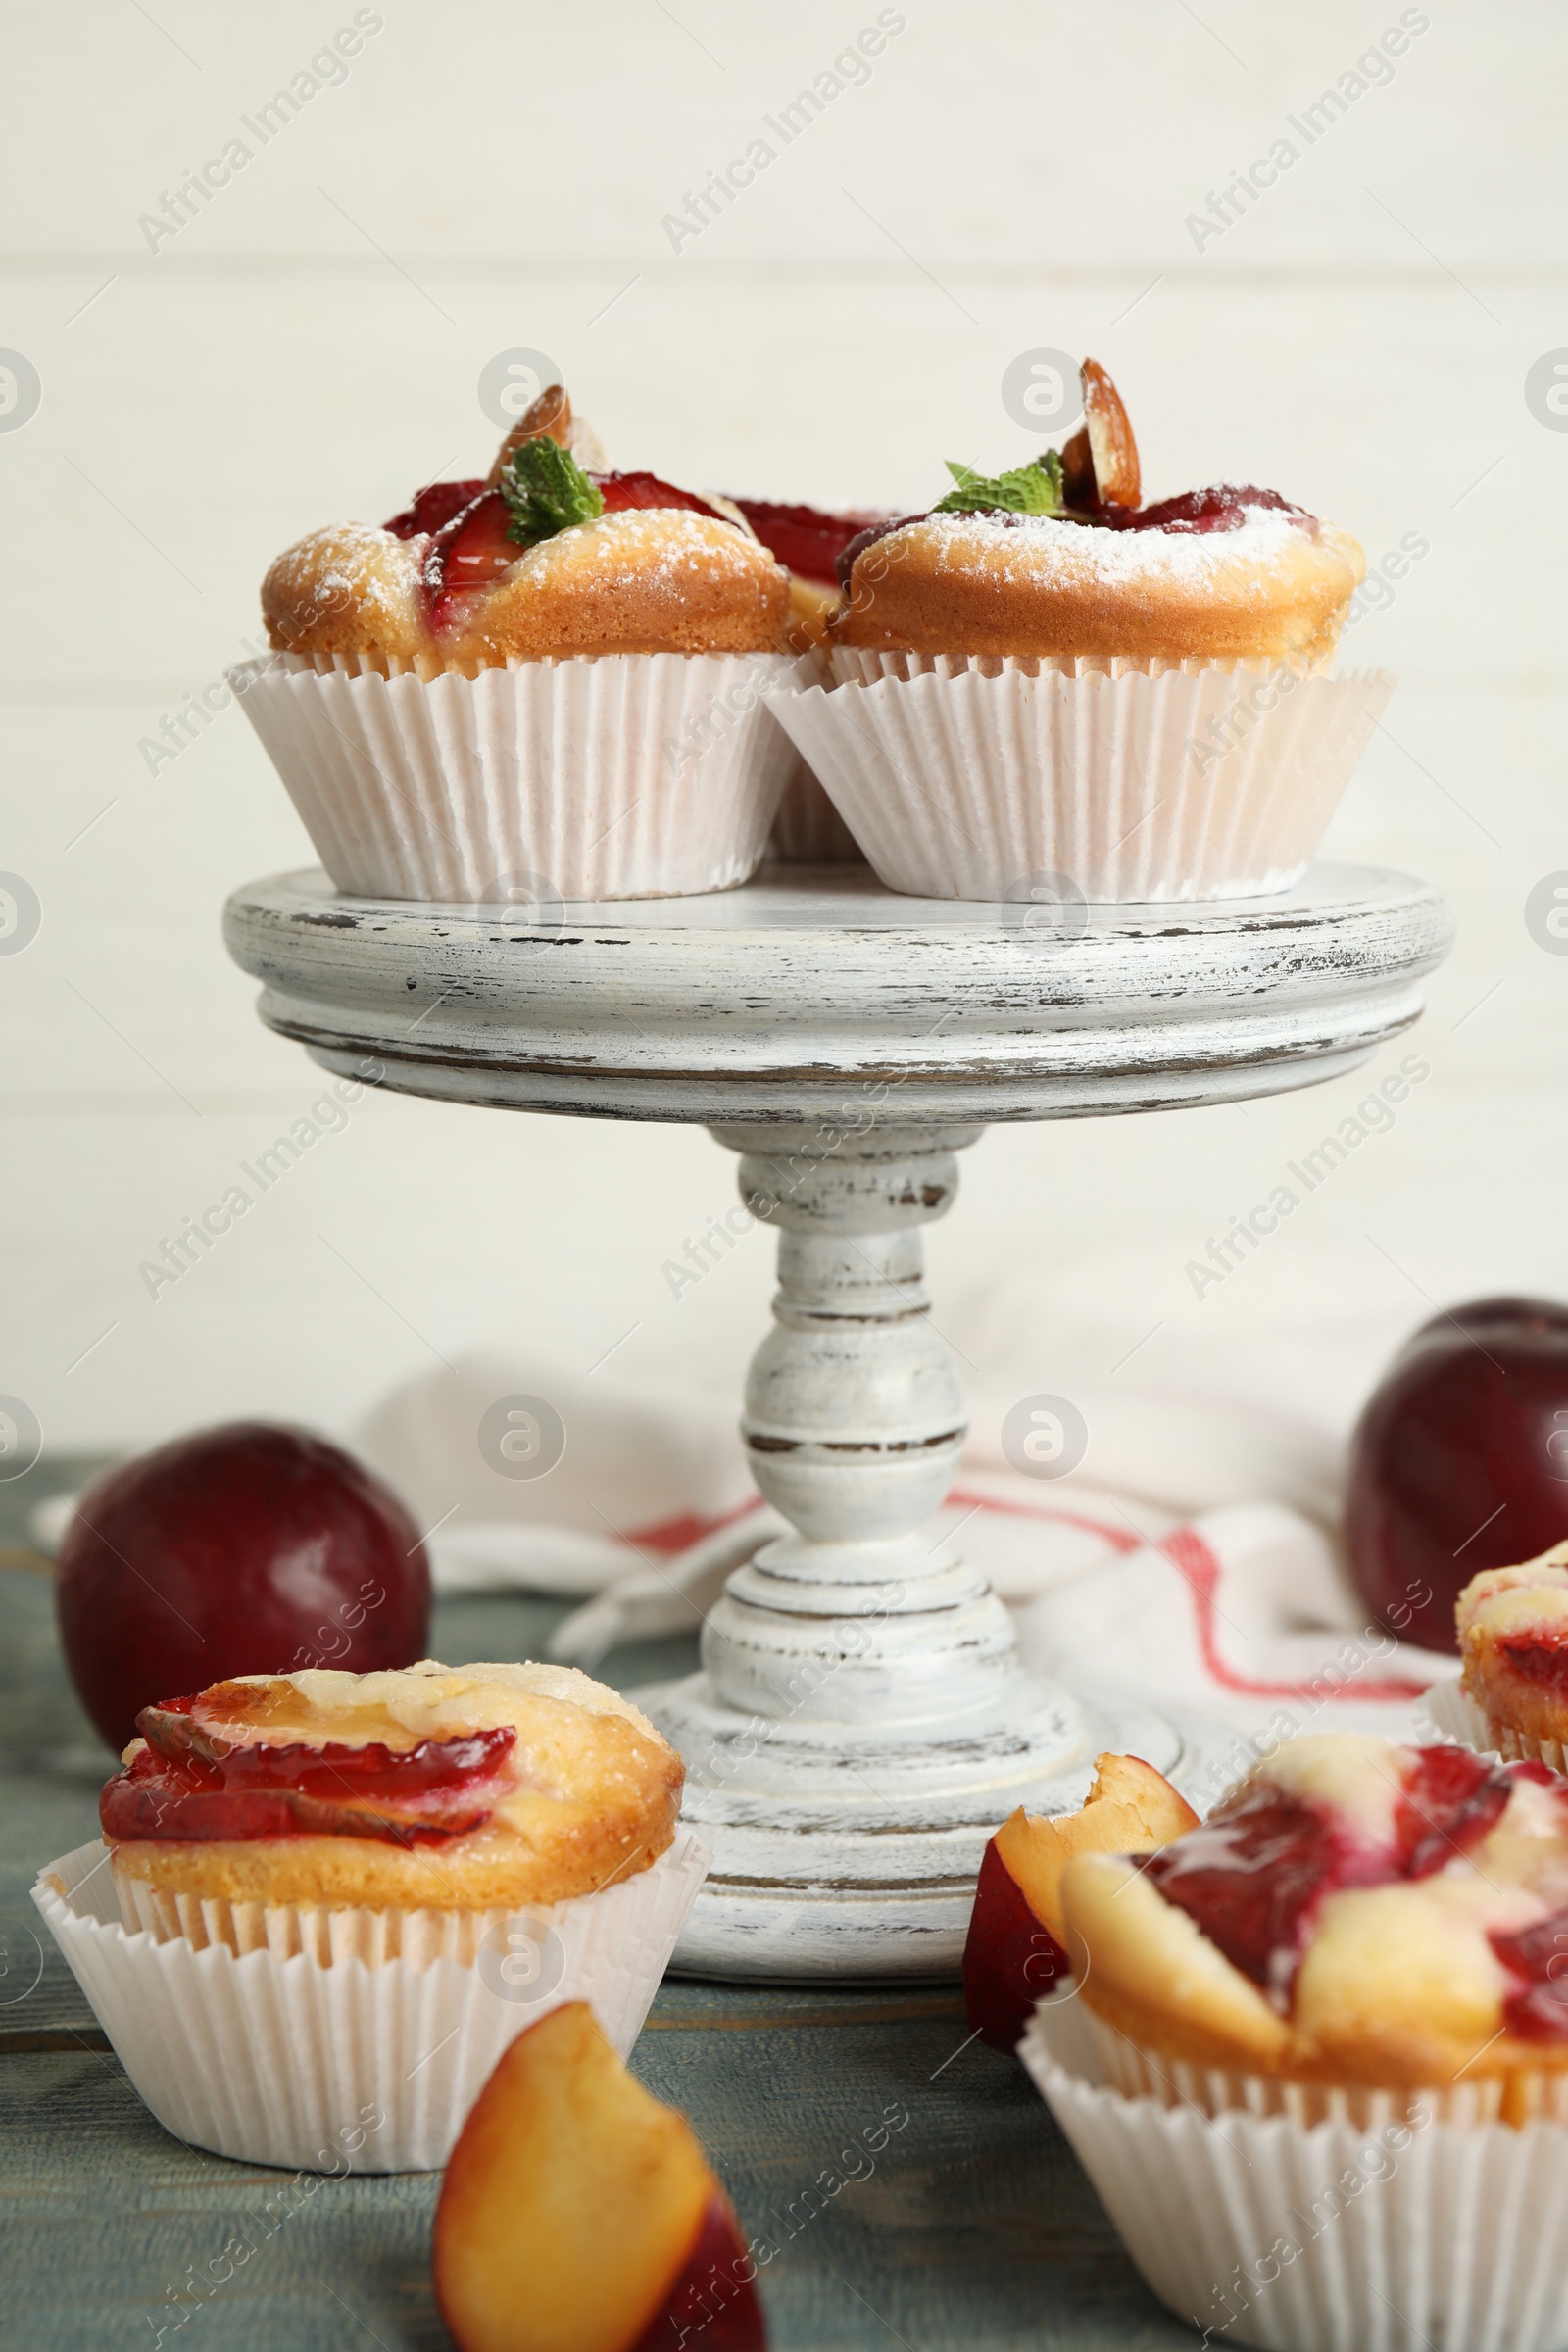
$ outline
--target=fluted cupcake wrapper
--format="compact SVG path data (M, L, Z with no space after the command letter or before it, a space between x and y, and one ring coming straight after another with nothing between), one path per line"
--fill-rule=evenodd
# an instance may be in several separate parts
M1148 2285L1171 2311L1214 2341L1291 2352L1561 2352L1568 2340L1568 2124L1540 2120L1523 2127L1439 2119L1418 2092L1380 2122L1332 2117L1312 2124L1234 2107L1211 2118L1198 2107L1130 2094L1109 2082L1083 2005L1071 1998L1041 2003L1019 2051Z
M794 679L776 688L771 705L885 884L906 894L997 902L1028 895L1033 882L1063 883L1089 904L1183 901L1269 894L1291 887L1309 863L1395 681L1386 671L1336 679L1261 662L1161 662L1059 658L989 660L833 650L831 691Z
M1465 2126L1504 2120L1514 2123L1543 2120L1568 2124L1568 2070L1558 2067L1513 2068L1502 2074L1476 2073L1448 2084L1406 2088L1296 2081L1277 2076L1203 2066L1138 2044L1083 2005L1083 2020L1107 2083L1129 2098L1147 2097L1167 2108L1185 2107L1217 2119L1240 2109L1258 2117L1285 2116L1306 2129L1331 2120L1363 2131L1379 2131L1399 2120L1415 2102L1435 2120Z
M32 1896L138 2093L162 2125L181 2139L228 2157L303 2171L430 2170L444 2164L469 2109L507 2045L541 2015L568 2000L585 1999L622 2057L634 2043L710 1863L709 1853L689 1831L679 1830L671 1849L638 1875L573 1901L491 1918L466 1962L452 1927L418 1928L432 1913L401 1913L395 1956L366 1957L350 1933L338 1944L302 1909L293 1937L264 1935L241 1954L220 1935L203 1943L137 1924L127 1932L106 1847L95 1839L40 1872Z
M744 883L760 861L795 752L770 715L764 697L794 665L790 656L656 654L527 662L420 677L407 664L368 665L351 657L272 656L237 666L227 674L336 887L354 895L442 902L594 901L708 893Z
M792 743L791 760L778 804L768 845L769 858L786 864L864 863L863 854L832 800L828 797L803 754ZM827 658L821 647L815 645L800 656L785 682L798 690L832 683Z
M1418 1703L1417 1713L1445 1740L1466 1745L1481 1754L1505 1761L1540 1760L1555 1772L1568 1778L1568 1750L1561 1741L1540 1739L1518 1731L1488 1712L1467 1691L1460 1677L1431 1686Z

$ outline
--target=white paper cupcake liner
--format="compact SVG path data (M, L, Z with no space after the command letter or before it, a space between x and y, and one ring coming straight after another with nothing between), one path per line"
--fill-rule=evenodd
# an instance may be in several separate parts
M791 744L790 759L768 844L769 860L786 863L864 863L862 852L803 756ZM822 646L813 643L799 654L785 681L798 688L828 684L831 679Z
M32 1896L137 2092L161 2124L179 2138L228 2157L296 2170L409 2171L444 2165L470 2107L505 2048L533 2020L568 1999L586 1999L622 2057L633 2045L708 1868L710 1855L691 1832L678 1829L673 1846L646 1871L593 1894L543 1909L497 1916L469 1965L455 1957L455 1926L419 1929L420 1913L403 1913L397 1940L419 1955L368 1960L331 1949L318 1958L307 1929L290 1956L279 1957L264 1937L241 1956L223 1939L164 1938L145 1926L126 1932L106 1848L97 1839L46 1867Z
M421 677L406 662L372 666L352 657L269 656L227 673L336 887L352 895L444 902L596 901L707 893L744 883L760 860L794 754L763 699L794 664L788 656L659 654L528 662Z
M1258 662L1166 663L1126 660L927 657L838 648L829 657L833 690L790 681L774 690L772 709L832 798L882 881L905 894L999 902L1025 895L1034 879L1064 880L1089 904L1198 900L1268 894L1290 888L1309 863L1395 681L1386 671L1336 679Z
M1568 1757L1561 1741L1540 1740L1514 1730L1491 1715L1469 1695L1460 1678L1431 1686L1417 1704L1418 1723L1423 1717L1442 1739L1467 1746L1479 1753L1504 1761L1539 1760L1560 1775L1568 1776Z
M1531 2119L1568 2124L1568 2069L1544 2067L1503 2077L1476 2075L1448 2085L1408 2089L1295 2082L1272 2076L1206 2067L1145 2048L1112 2028L1084 2004L1083 2018L1107 2083L1129 2098L1151 2098L1162 2106L1190 2108L1215 2118L1240 2109L1259 2117L1283 2116L1307 2129L1326 2121L1345 2123L1360 2131L1376 2131L1400 2118L1415 2099L1438 2120L1458 2125L1489 2123L1503 2117L1505 2101L1518 2102L1509 2115L1517 2122L1520 2107Z
M1148 2285L1171 2311L1217 2342L1292 2352L1564 2352L1568 2327L1568 2125L1544 2120L1522 2128L1433 2119L1421 2104L1369 2128L1339 2118L1311 2125L1238 2109L1212 2120L1198 2108L1129 2095L1109 2084L1081 2004L1070 1998L1041 2003L1019 2051Z

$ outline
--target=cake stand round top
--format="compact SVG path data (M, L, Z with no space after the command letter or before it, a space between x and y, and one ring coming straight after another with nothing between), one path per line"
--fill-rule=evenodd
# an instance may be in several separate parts
M444 905L342 897L319 870L284 874L236 891L225 909L225 939L235 959L264 983L261 1017L335 1069L374 1060L378 1084L426 1096L528 1110L723 1125L853 1116L874 1103L902 1127L1127 1112L1242 1098L1310 1084L1349 1068L1420 1014L1422 978L1447 951L1452 919L1435 888L1394 870L1322 863L1287 894L1243 901L1075 908L915 900L884 890L863 867L770 867L745 888L702 898L562 906Z

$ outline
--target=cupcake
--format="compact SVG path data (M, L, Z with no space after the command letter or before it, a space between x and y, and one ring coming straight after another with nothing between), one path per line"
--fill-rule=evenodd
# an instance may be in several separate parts
M846 599L838 574L839 558L854 539L893 518L870 512L828 513L804 505L737 499L735 503L760 540L788 571L790 587L788 634L791 647L806 660L799 674L815 681L820 674L816 664L830 624L842 610ZM782 861L798 863L863 862L860 848L804 759L797 757L781 795L770 843L771 856Z
M1440 1712L1440 1693L1430 1693L1428 1704L1444 1725L1474 1746L1510 1758L1538 1758L1559 1774L1568 1772L1568 1544L1562 1543L1531 1562L1479 1572L1458 1596L1454 1612L1463 1667L1459 1683L1445 1695L1459 1717Z
M104 1839L43 1872L34 1896L143 2099L172 2132L225 2154L305 2167L323 2160L339 2119L372 2107L382 2118L363 2162L380 2171L440 2164L501 2048L559 1999L586 1999L622 2055L632 2045L706 1869L706 1854L677 1824L683 1774L679 1758L633 1705L572 1668L493 1663L453 1670L429 1661L407 1670L238 1677L149 1708L99 1804Z
M1538 1763L1495 1764L1457 1746L1407 1747L1368 1736L1298 1738L1261 1764L1200 1826L1143 1860L1082 1852L1062 1872L1061 1903L1077 1996L1037 2010L1022 2052L1154 2291L1196 2326L1288 2352L1430 2343L1544 2351L1564 2341L1568 2281L1559 2260L1568 2200L1568 1790Z
M606 471L560 385L548 388L508 435L487 478L430 484L385 524L341 523L311 533L273 561L261 596L272 656L231 676L337 887L361 895L464 902L515 898L588 900L707 892L743 882L760 859L791 755L760 701L788 670L788 578L737 509L640 472Z
M1004 901L1050 875L1092 903L1245 896L1287 889L1304 871L1394 681L1382 673L1335 681L1323 675L1365 565L1356 541L1271 490L1227 482L1144 506L1137 446L1122 403L1105 371L1090 360L1082 368L1086 422L1065 446L994 477L950 464L955 486L926 513L877 524L848 545L839 563L845 602L825 630L829 684L778 696L775 708L885 883L916 895Z
M803 504L785 504L740 498L732 500L760 541L786 570L789 578L788 635L791 646L802 654L821 645L847 601L839 572L840 559L855 540L892 524L896 517L871 511L825 512Z

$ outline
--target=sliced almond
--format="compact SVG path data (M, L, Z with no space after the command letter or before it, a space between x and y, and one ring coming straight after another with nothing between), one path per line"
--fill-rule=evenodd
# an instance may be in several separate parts
M572 420L570 401L564 384L553 384L542 390L506 436L486 480L486 490L497 486L514 451L524 443L549 437L564 447L570 447Z
M1141 503L1141 475L1137 447L1125 408L1107 371L1094 359L1085 359L1080 369L1085 411L1085 425L1100 503L1134 509Z

